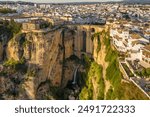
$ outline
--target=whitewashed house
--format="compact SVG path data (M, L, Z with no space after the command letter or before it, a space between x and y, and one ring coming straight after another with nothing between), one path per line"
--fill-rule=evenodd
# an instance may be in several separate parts
M132 32L128 31L130 30L124 29L125 30L118 28L114 29L114 28L110 30L110 35L112 39L113 44L118 51L121 52L125 53L129 56L125 59L130 60L137 60L137 59L141 61L142 59L142 48L149 43L149 39L148 41L147 39L140 36L140 34Z

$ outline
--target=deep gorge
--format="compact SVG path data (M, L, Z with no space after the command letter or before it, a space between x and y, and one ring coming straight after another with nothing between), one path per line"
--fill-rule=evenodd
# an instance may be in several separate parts
M131 83L122 81L122 75L119 69L118 64L118 54L111 44L109 33L109 26L100 26L80 25L75 26L65 26L55 30L48 32L43 33L41 32L29 32L25 33L20 31L16 33L11 37L7 36L8 35L6 32L6 36L1 37L0 46L0 98L3 99L68 99L89 99L87 100L98 99L102 100L105 99L147 99L147 97L135 86ZM74 83L74 76L78 77ZM8 41L4 43L7 37ZM5 53L5 57L3 57L4 51ZM134 93L132 93L134 89Z

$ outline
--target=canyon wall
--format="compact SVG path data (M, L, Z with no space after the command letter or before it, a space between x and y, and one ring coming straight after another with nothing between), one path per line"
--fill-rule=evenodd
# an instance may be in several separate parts
M93 34L97 32L102 31L104 27L99 26L77 25L76 26L72 25L72 26L63 27L59 29L46 32L39 32L41 31L35 32L20 32L13 37L13 38L9 40L5 49L6 55L4 65L4 72L1 76L10 78L10 74L15 80L19 80L21 82L18 84L12 83L12 87L19 87L11 92L17 91L15 90L21 89L25 91L26 96L30 99L43 99L40 95L44 96L45 90L50 91L49 86L54 87L65 87L70 79L72 80L75 67L79 65L71 60L65 62L71 55L75 55L80 58L84 54L85 54L91 57L93 56L94 45L92 39ZM47 83L48 80L49 82L46 90L44 83ZM0 45L2 51L3 46ZM1 55L4 53L1 51ZM21 70L18 70L18 66ZM7 74L5 76L3 74ZM5 71L12 71L8 72ZM22 93L19 94L22 95Z
M111 41L109 35L109 30L107 26L89 25L67 25L53 30L42 32L38 31L24 32L20 32L16 34L13 38L6 41L3 39L0 40L0 61L1 59L0 68L0 99L127 99L131 98L135 99L140 94L139 98L144 99L146 98L139 92L137 88L130 83L122 83L122 76L118 66L118 55L116 51L112 49ZM134 96L127 87L129 86L134 88L137 92ZM73 77L76 70L77 70L77 79L76 84L73 84ZM128 97L124 94L130 93ZM77 82L81 82L78 85ZM126 87L122 87L125 85ZM71 87L70 89L67 87ZM72 96L69 98L67 97Z
M27 71L24 73L19 73L18 71L14 71L13 75L14 74L21 74L24 79L23 83L21 85L24 89L30 100L31 99L35 99L37 94L37 91L40 87L41 83L43 83L49 80L51 86L61 86L63 70L63 64L64 60L72 55L73 55L73 46L74 36L70 30L68 29L62 29L64 28L56 30L49 32L43 33L37 32L19 33L16 35L8 42L6 50L6 56L7 60L4 64L6 63L8 67L9 66L14 66L19 64L23 61L24 62L24 66L27 66ZM2 52L3 47L1 43L0 44L0 54L2 58L3 50ZM9 77L8 75L5 77Z

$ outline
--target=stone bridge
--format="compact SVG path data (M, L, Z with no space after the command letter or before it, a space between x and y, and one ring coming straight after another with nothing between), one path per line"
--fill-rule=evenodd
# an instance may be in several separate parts
M67 25L67 27L73 30L74 30L75 34L74 32L74 54L80 58L81 58L82 55L85 54L89 56L90 57L92 57L93 53L94 46L92 40L92 36L94 33L101 32L105 27L102 25Z

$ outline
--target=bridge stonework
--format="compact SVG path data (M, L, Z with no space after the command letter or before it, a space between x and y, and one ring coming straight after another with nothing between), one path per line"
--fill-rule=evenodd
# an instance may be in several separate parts
M93 53L94 47L92 40L92 36L94 33L101 32L104 28L105 30L105 27L100 25L73 25L68 27L73 28L74 28L75 32L74 39L74 54L80 58L81 58L82 55L85 54L92 58L93 57Z

